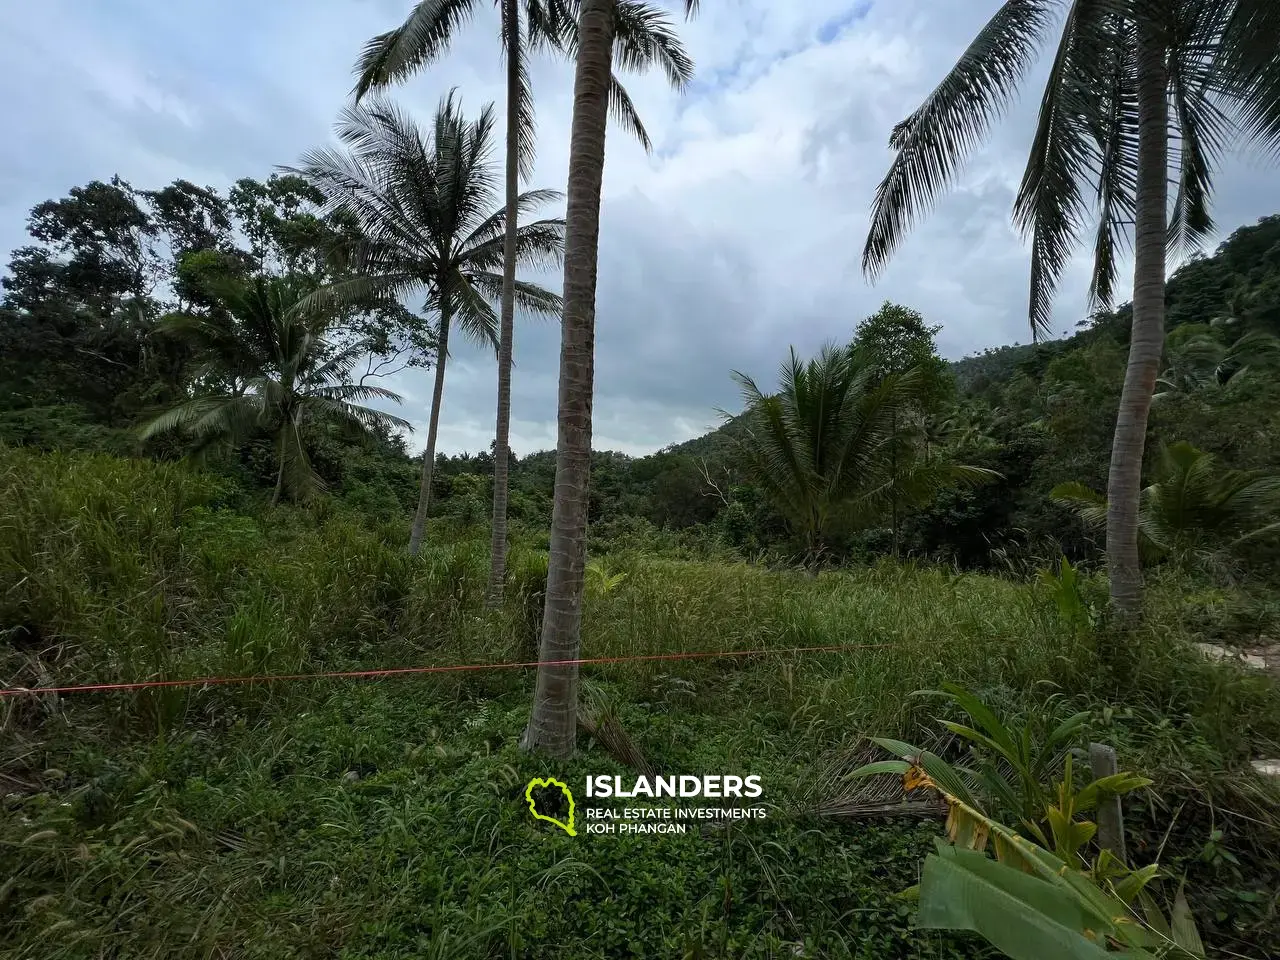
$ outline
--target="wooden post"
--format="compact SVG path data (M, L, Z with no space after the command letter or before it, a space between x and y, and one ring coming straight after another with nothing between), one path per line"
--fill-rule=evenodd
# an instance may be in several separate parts
M1110 851L1123 862L1127 862L1121 801L1119 795L1102 793L1099 798L1097 808L1098 842L1101 849ZM1118 773L1117 755L1113 748L1105 744L1091 743L1089 747L1089 758L1094 780Z

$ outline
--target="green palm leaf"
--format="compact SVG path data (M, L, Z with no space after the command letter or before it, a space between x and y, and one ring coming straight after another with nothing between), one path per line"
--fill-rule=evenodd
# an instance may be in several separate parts
M210 393L187 400L145 422L138 432L142 441L172 431L194 439L197 450L220 438L239 443L256 431L273 433L279 473L277 493L283 488L300 497L321 487L311 466L302 424L322 413L363 430L409 428L407 420L356 402L377 400L400 402L398 395L378 386L349 382L353 365L364 352L359 344L336 350L322 336L333 315L299 308L314 294L310 282L301 277L257 277L252 283L224 292L219 304L235 322L219 329L218 336L234 340L234 349L227 349L228 362L235 365L220 372L243 380L243 391L235 394ZM210 333L205 325L183 322L170 325L171 333L204 341Z
M898 153L876 192L870 229L863 253L863 269L873 277L880 272L916 218L930 207L940 192L951 183L965 158L985 136L992 122L1005 111L1053 23L1056 0L1007 0L981 30L954 67L914 113L895 127L889 143Z

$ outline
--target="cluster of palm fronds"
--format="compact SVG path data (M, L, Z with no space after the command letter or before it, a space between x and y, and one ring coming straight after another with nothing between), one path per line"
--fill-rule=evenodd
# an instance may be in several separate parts
M811 361L802 361L793 350L781 369L778 393L767 396L749 375L734 372L747 406L742 435L733 439L746 469L786 519L802 543L806 565L814 567L823 561L832 532L874 522L898 507L925 503L946 486L980 484L996 477L993 471L952 462L935 454L918 403L923 382L917 370L885 374L856 349L827 345Z
M1156 399L1179 394L1191 394L1204 390L1220 389L1240 384L1251 369L1272 368L1280 361L1280 339L1261 330L1251 330L1229 344L1207 332L1190 337L1175 350L1171 351L1166 368L1157 381Z
M1223 468L1214 456L1182 440L1161 448L1153 481L1143 489L1139 516L1140 544L1149 557L1200 550L1215 546L1229 546L1280 532L1280 477L1260 472ZM1053 499L1074 508L1087 525L1100 528L1105 522L1107 505L1105 497L1078 482L1060 484L1050 493Z
M296 276L258 277L246 283L226 283L218 293L219 311L204 316L174 315L161 328L191 342L201 358L197 383L208 387L142 426L142 439L173 430L189 433L201 447L221 439L242 440L258 432L272 435L278 464L274 503L285 489L296 494L315 488L319 482L312 469L303 436L303 424L322 417L362 430L408 426L406 420L363 404L378 399L398 402L400 397L385 388L353 380L353 371L368 352L362 341L336 348L325 338L333 313L304 313L297 308L315 291L313 282Z

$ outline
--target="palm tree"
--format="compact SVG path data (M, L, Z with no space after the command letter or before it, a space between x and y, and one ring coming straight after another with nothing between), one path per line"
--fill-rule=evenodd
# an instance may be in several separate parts
M1140 547L1150 556L1173 552L1181 555L1209 540L1226 540L1230 545L1280 531L1280 477L1257 472L1222 468L1214 456L1182 440L1162 448L1156 465L1154 481L1143 490L1139 515ZM1087 525L1097 527L1105 525L1107 506L1105 497L1079 483L1071 482L1058 485L1050 493L1051 500L1072 507Z
M499 321L489 301L502 297L508 219L505 208L493 209L495 185L491 161L493 109L488 105L474 123L465 121L451 91L441 102L432 128L425 132L391 103L375 98L344 110L336 130L347 151L321 148L306 153L295 171L325 195L325 214L352 217L359 227L359 237L346 252L358 275L318 291L319 302L361 303L372 297L401 298L417 290L426 292L426 309L438 315L436 369L419 499L409 545L410 554L418 554L424 536L451 328L455 323L468 339L497 347ZM543 219L523 225L516 234L514 263L535 267L558 266L563 251L563 219ZM532 283L513 280L515 300L528 312L551 315L561 308L561 298ZM556 191L536 190L517 195L517 210L526 213L561 196Z
M864 271L874 277L884 266L914 220L954 178L962 162L1008 104L1063 8L1066 12L1024 178L1015 203L1014 221L1032 242L1030 317L1036 333L1049 331L1053 290L1086 228L1097 219L1091 297L1102 306L1111 302L1116 280L1118 246L1132 222L1135 254L1131 345L1113 443L1108 490L1107 550L1112 603L1123 616L1140 610L1142 582L1137 549L1140 479L1147 420L1162 348L1167 243L1189 247L1212 233L1207 203L1217 160L1233 134L1272 145L1280 138L1280 60L1273 41L1280 17L1272 0L1038 0L1005 0L948 74L916 111L894 128L889 144L898 152L877 192L863 258ZM1170 214L1168 200L1170 132L1178 137L1174 176L1178 191Z
M616 90L611 81L614 49L623 68L636 71L657 63L677 89L682 89L692 77L692 65L664 14L639 0L582 0L575 38L576 60L567 199L559 391L557 461L546 595L535 694L530 720L521 744L562 758L573 752L577 720L577 665L565 662L578 658L584 580L594 378L595 303L600 210L607 114ZM684 0L687 15L695 12L698 0Z
M169 431L182 431L202 443L225 437L237 442L257 430L272 431L279 468L271 502L274 507L285 488L296 497L317 487L302 434L303 423L327 417L362 430L410 426L403 419L358 403L378 399L400 402L400 396L382 388L350 382L353 369L366 353L363 343L336 350L323 338L330 318L301 313L296 307L315 290L312 281L292 274L284 277L256 277L251 283L227 286L217 299L232 322L208 330L209 320L177 314L166 322L165 330L211 348L206 371L228 389L191 398L150 420L139 432L144 440Z
M732 441L748 474L773 503L801 542L805 567L815 574L825 558L831 532L882 515L885 509L924 502L945 485L982 483L996 475L992 471L943 462L936 458L925 464L905 444L900 422L928 390L927 376L920 368L885 375L863 352L827 345L812 361L802 362L793 349L781 368L778 394L766 395L749 376L734 372L747 408L742 420L744 431Z
M1222 388L1240 381L1249 370L1258 367L1273 367L1280 359L1280 339L1261 331L1249 331L1229 345L1211 335L1201 335L1190 338L1171 356L1169 365L1156 382L1161 391L1155 394L1155 398L1178 393L1191 393L1206 389Z
M506 62L506 125L504 266L498 341L498 397L494 452L493 519L491 534L491 566L486 599L491 606L500 605L506 581L510 406L516 278L519 178L531 175L534 157L534 109L526 53L544 47L572 55L577 50L577 0L494 0L500 15L500 37ZM482 0L419 0L401 25L368 40L356 66L357 82L353 93L358 100L372 91L388 87L442 58L462 24L473 16ZM643 18L620 17L619 35L626 51L622 59L645 60L649 48L678 61L679 50L665 48L666 36L651 34ZM626 91L616 77L610 77L610 106L616 117L650 149L651 143Z

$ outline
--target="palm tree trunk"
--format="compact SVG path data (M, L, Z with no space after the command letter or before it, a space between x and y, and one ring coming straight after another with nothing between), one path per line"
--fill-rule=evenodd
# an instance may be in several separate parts
M897 443L898 439L897 430L897 412L895 407L891 413L891 435L892 439L891 454L891 544L892 556L894 560L898 560L899 552L898 509L897 499L898 487L897 460Z
M580 648L581 605L583 596L592 422L594 329L600 204L614 26L614 0L583 0L580 17L580 43L576 67L567 195L558 421L558 448L547 586L539 659L545 662L577 659ZM571 755L575 744L578 665L539 666L532 714L521 745L560 757Z
M518 222L519 168L519 126L521 87L519 81L520 53L520 32L517 0L503 0L502 15L507 64L506 198L504 247L498 354L498 394L494 454L493 509L491 532L491 565L486 595L488 607L500 606L503 598L507 552L507 534L509 441L515 286Z
M279 447L278 448L278 458L279 462L277 479L270 504L273 508L278 505L282 493L285 470L285 446L287 434L287 423L281 427Z
M436 444L447 356L450 316L446 297L441 296L442 301L436 359L436 371L429 422L426 448L424 452L419 500L412 529L409 550L410 556L418 556L423 539L429 505Z
M1109 468L1106 542L1111 603L1123 618L1132 619L1141 611L1142 579L1138 549L1138 520L1146 426L1164 341L1165 285L1168 187L1167 180L1168 120L1166 46L1153 25L1139 24L1138 67L1139 152L1136 190L1134 290L1131 341Z

